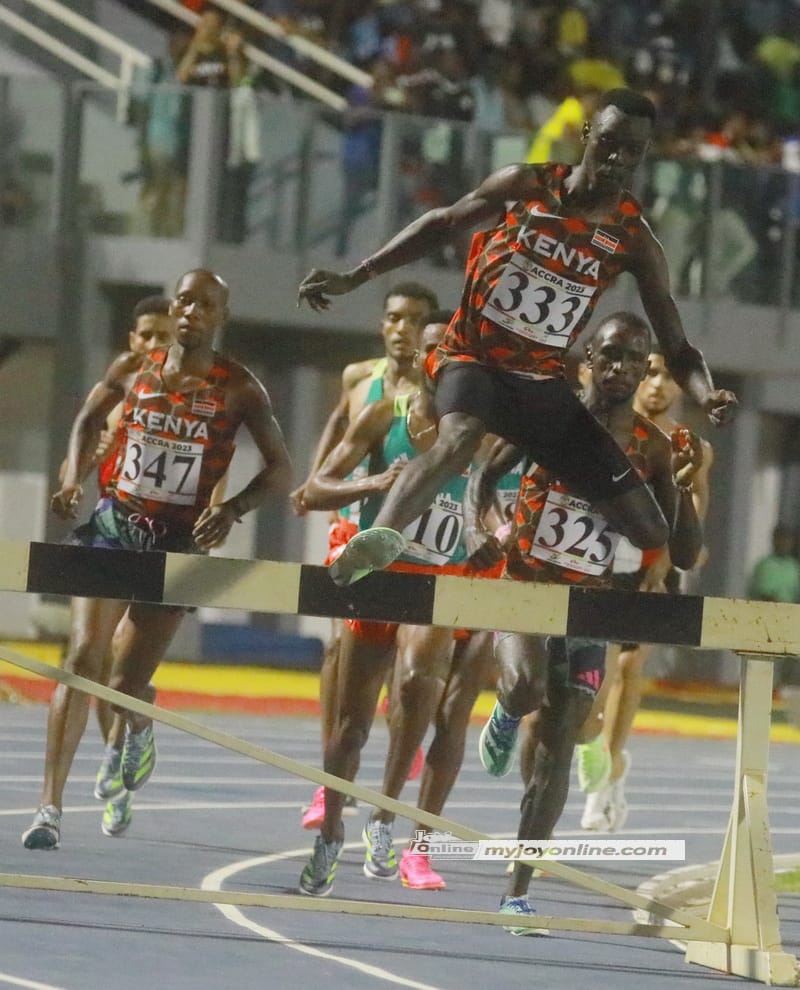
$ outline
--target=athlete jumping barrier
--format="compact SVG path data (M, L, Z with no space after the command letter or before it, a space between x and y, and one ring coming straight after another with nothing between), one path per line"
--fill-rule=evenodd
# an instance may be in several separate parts
M0 590L133 600L174 605L220 607L254 611L346 617L406 623L684 645L704 649L728 649L739 654L742 660L736 766L732 807L708 917L704 919L557 862L548 862L548 873L666 920L662 925L537 916L529 925L567 931L679 938L687 943L686 960L774 985L798 986L798 960L781 948L766 792L772 692L772 659L800 654L800 606L691 596L657 595L426 575L378 573L349 588L337 588L322 567L266 561L249 561L152 552L111 551L37 543L0 542ZM0 657L29 671L118 704L246 756L384 808L427 826L466 840L486 838L484 834L218 731L3 648ZM502 925L508 919L499 913L202 890L175 887L0 874L0 885L283 908Z

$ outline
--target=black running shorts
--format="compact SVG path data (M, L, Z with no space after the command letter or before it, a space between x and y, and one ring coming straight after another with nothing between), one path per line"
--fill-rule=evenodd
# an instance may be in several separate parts
M437 378L435 401L438 418L453 412L465 413L482 420L487 430L518 446L576 493L592 503L612 498L643 484L630 462L608 432L584 406L564 379L536 380L485 366L476 362L453 362L442 369Z

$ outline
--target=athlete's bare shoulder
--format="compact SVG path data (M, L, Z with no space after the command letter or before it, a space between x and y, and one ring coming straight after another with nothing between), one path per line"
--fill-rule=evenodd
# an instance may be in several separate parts
M474 192L478 197L508 200L525 199L530 197L546 185L546 176L545 167L537 164L515 163L501 168L489 175Z
M348 392L355 387L366 378L370 376L379 358L370 358L361 361L348 364L344 369L342 373L342 387L344 392Z
M105 384L113 388L126 389L130 386L132 380L141 369L145 359L145 355L127 351L120 354L113 360L106 373L104 380Z

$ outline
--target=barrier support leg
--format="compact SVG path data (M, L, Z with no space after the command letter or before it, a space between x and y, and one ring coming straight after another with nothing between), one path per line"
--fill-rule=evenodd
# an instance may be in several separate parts
M729 973L756 979L769 985L798 986L797 958L782 949L778 918L766 795L773 680L773 661L756 656L740 654L741 662L736 769L732 807L707 920L730 930L730 943L694 942L688 944L685 960Z

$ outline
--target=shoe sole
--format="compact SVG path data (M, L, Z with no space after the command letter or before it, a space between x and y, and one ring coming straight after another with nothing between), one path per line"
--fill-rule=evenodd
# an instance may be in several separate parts
M332 892L333 884L324 891L311 891L307 890L300 885L298 885L298 890L302 895L313 897L327 897Z
M131 819L121 827L114 830L106 827L104 823L101 823L101 832L107 837L115 838L123 835L128 829L131 823Z
M55 837L55 841L53 841L53 830L42 826L33 826L24 833L22 837L22 844L27 849L37 851L53 851L58 849L60 845L60 834Z
M512 754L507 767L499 773L495 768L491 768L487 764L484 754L484 740L489 731L490 722L488 720L480 734L478 747L480 762L487 774L496 778L501 778L509 774L513 767L515 762L515 753Z
M329 565L328 572L333 582L338 586L348 586L362 579L375 570L382 570L399 557L407 545L406 538L400 533L387 527L374 527L356 534L345 547L339 557Z
M406 877L401 874L402 885L407 888L418 890L442 890L446 889L446 882L439 883L419 884L410 882Z
M392 882L399 876L399 867L392 875L381 875L371 872L367 864L363 863L363 872L368 879Z

